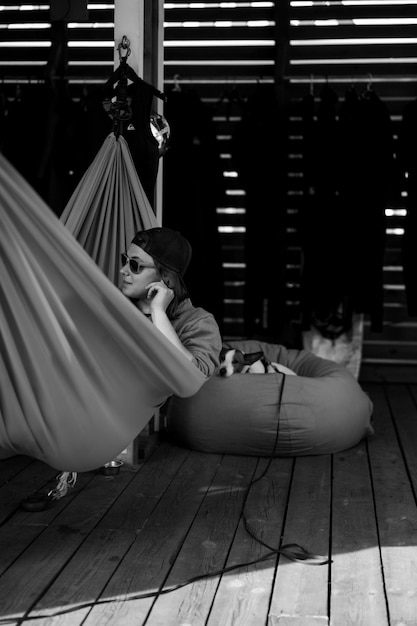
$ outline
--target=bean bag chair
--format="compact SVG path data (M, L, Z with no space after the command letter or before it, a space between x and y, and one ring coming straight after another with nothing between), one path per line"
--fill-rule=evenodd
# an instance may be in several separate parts
M171 397L167 406L167 431L177 443L195 450L213 453L266 456L298 456L334 453L356 445L363 437L373 434L371 419L373 405L354 377L345 367L328 360L320 358L305 350L288 350L282 346L252 340L236 341L223 344L228 347L240 349L245 352L263 351L267 359L283 364L296 372L297 376L275 374L235 374L228 378L214 376L205 383L196 394L188 398ZM279 427L277 445L275 439Z

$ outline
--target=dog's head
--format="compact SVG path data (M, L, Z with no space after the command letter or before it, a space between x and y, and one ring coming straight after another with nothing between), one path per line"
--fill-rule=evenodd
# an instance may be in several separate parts
M228 377L236 373L246 373L250 366L261 358L263 355L262 351L253 353L244 353L238 349L232 349L222 348L220 355L220 362L218 370L218 375L224 377Z

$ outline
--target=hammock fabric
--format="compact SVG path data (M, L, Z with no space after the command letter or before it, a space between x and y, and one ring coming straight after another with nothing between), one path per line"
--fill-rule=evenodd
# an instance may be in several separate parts
M112 132L106 138L100 150L81 180L71 197L60 218L84 249L114 284L118 285L120 274L120 253L125 252L136 231L155 227L159 225L138 177L126 140L120 135L117 139Z
M205 381L204 375L177 350L120 292L108 279L65 227L15 169L0 154L0 299L0 458L21 453L37 458L60 470L85 471L98 467L120 453L144 427L161 404L172 394L185 397L195 394Z

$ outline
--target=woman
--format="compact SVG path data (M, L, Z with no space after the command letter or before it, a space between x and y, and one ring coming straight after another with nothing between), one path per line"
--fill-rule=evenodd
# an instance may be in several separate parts
M208 377L212 375L219 362L219 355L222 345L219 328L212 314L201 308L197 308L192 305L183 277L191 259L192 251L189 243L179 232L166 228L160 227L138 232L133 239L127 253L122 254L122 266L121 273L123 277L121 290L153 323L166 337L174 345Z

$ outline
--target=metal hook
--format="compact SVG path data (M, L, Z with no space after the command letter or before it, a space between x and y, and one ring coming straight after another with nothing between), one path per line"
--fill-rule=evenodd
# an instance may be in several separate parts
M130 44L130 40L126 37L128 36L123 36L121 43L119 43L117 49L118 49L119 57L120 62L125 61L131 53ZM126 50L126 54L124 55L122 54L122 50Z

